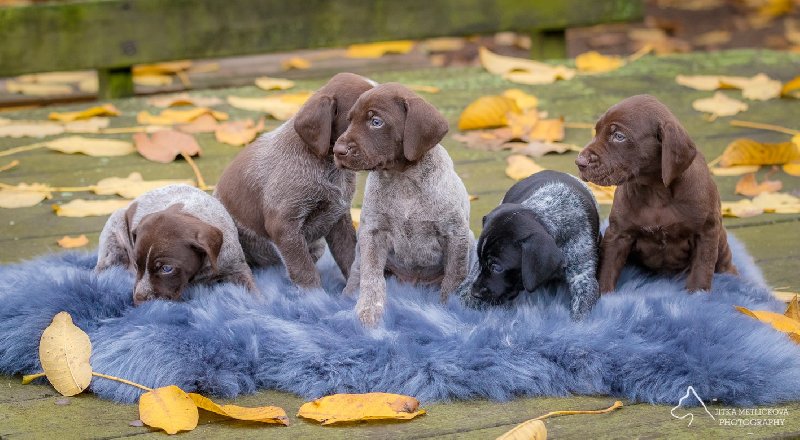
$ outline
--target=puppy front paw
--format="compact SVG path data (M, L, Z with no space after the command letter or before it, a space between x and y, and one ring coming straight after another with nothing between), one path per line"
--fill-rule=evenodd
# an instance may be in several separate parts
M370 328L376 328L383 314L384 308L383 303L375 303L377 304L365 305L357 305L356 310L358 317L364 326Z

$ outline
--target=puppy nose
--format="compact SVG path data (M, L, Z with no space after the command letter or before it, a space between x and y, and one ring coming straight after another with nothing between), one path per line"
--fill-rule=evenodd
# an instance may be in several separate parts
M582 153L577 156L575 163L578 167L579 169L583 169L589 165L589 159Z
M352 147L352 142L342 141L337 141L334 146L333 153L338 156L346 156Z
M488 292L488 290L486 287L482 287L478 288L476 287L472 289L471 294L474 298L481 299L485 298Z

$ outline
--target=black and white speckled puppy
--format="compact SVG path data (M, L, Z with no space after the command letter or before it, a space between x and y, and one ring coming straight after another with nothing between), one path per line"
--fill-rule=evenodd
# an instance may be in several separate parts
M588 313L599 298L599 286L596 278L599 256L599 218L596 200L585 184L569 174L552 171L541 171L519 182L510 188L500 205L484 217L483 230L478 242L479 273L472 289L472 296L488 303L497 304L514 299L522 290L532 291L548 281L565 280L570 294L571 316L577 320Z

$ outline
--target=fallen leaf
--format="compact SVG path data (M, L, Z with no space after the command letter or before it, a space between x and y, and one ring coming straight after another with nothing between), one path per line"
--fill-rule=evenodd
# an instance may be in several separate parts
M97 94L99 87L99 82L97 76L92 76L94 77L84 79L78 83L78 90L85 93L92 94Z
M171 75L161 74L134 74L133 81L134 85L155 87L170 85L173 81L173 77Z
M167 179L147 181L143 179L142 175L137 172L131 172L127 178L111 177L102 179L92 186L92 190L95 194L102 195L110 195L115 194L127 199L134 199L145 193L154 189L170 185L181 184L185 184L195 186L193 180L171 179Z
M390 41L360 44L355 44L348 46L346 51L345 56L349 58L379 58L389 53L396 54L404 54L410 52L414 45L414 41L408 40L402 40L398 41Z
M504 56L495 54L482 46L479 50L479 55L481 63L485 69L491 73L502 76L509 81L531 85L552 83L559 79L566 80L572 79L575 74L575 70L561 65L555 66L540 62L518 58Z
M80 393L88 387L92 378L92 369L90 364L91 344L88 335L79 328L75 326L69 313L62 311L55 315L51 323L44 331L41 337L39 347L39 356L41 365L49 381L58 392L65 396L72 396Z
M361 213L361 209L359 208L351 208L350 210L352 222L355 229L358 229L360 222Z
M565 135L564 122L563 118L558 119L545 119L540 120L533 126L531 130L523 140L537 140L545 142L563 141Z
M458 126L459 130L467 130L498 127L504 126L508 124L508 119L507 115L510 113L521 113L514 99L502 96L493 95L481 97L469 104L464 110L460 116Z
M131 142L116 139L96 138L89 138L77 136L70 136L51 140L44 142L44 146L49 149L69 154L74 154L79 153L91 156L102 157L120 156L132 154L135 150Z
M754 205L750 199L745 199L734 202L721 201L721 212L724 217L729 217L746 218L760 215L764 213L763 209Z
M506 175L511 178L518 181L545 169L526 156L514 154L507 157L507 166L505 170Z
M419 401L412 397L395 394L383 393L368 393L364 394L337 394L321 398L304 404L300 407L297 416L318 421L325 425L358 421L381 420L407 420L425 414L425 410L419 409Z
M707 91L712 91L720 88L720 83L719 76L695 76L677 75L676 80L678 84L698 90Z
M283 409L279 407L270 406L250 408L233 405L220 405L201 395L194 393L187 393L194 403L199 408L238 420L259 422L273 424L289 425L288 417Z
M86 246L89 242L88 238L83 234L76 237L65 236L58 240L57 243L60 247L69 249L70 248L76 248Z
M800 177L800 162L791 162L793 163L788 163L783 165L782 168L784 172L788 174L793 176Z
M741 177L737 183L735 189L735 193L751 197L758 195L765 192L776 192L782 190L782 182L778 181L765 179L761 184L757 182L755 173L750 173Z
M142 111L137 114L137 122L140 124L167 125L171 125L191 122L204 115L211 115L215 120L222 121L227 120L230 116L226 113L217 111L204 107L198 107L193 109L183 110L168 108L162 111L157 115L153 115L146 111Z
M142 64L133 66L132 71L134 75L147 75L170 74L175 74L187 70L192 67L193 63L189 60L178 60L174 61L146 64Z
M751 139L743 138L735 140L728 145L721 156L720 162L720 166L724 167L728 167L736 165L780 165L800 160L800 145L790 142L779 143L775 144L763 143Z
M621 57L615 56L609 56L603 55L595 51L591 51L578 55L575 59L575 64L578 71L582 73L603 73L615 70L622 66L625 62Z
M517 105L518 108L523 112L532 109L536 108L538 105L538 99L536 96L528 94L523 91L519 89L506 89L501 95L507 98L513 99Z
M173 130L164 130L153 133L150 137L145 133L137 133L133 135L134 142L136 146L136 150L147 159L153 161L163 163L169 163L182 153L192 156L201 155L202 151L198 143L192 135Z
M433 94L439 93L442 90L438 87L433 86L418 84L406 84L405 86L411 90L417 92L421 92Z
M732 98L730 98L721 92L716 92L712 98L708 98L698 99L692 102L692 107L696 110L702 112L709 113L714 116L731 116L748 109L748 105L745 103Z
M267 91L276 90L285 90L294 87L295 82L287 79L281 78L264 77L260 77L255 79L255 85L260 88Z
M762 193L752 199L752 204L767 213L788 214L795 214L800 213L800 198L784 193L775 193Z
M800 98L800 76L798 76L784 84L781 89L781 96L791 97L796 98Z
M188 124L177 125L175 128L186 133L207 133L214 132L220 125L218 121L210 114L204 114Z
M2 166L0 166L0 172L9 170L19 165L20 162L18 160L14 160Z
M489 130L471 130L465 133L457 133L452 136L455 140L466 143L467 147L487 151L496 151L508 148L506 144L514 138L511 128L505 127L501 128Z
M303 70L307 69L311 67L311 63L309 60L299 57L292 57L282 61L281 66L283 70L290 70L292 69Z
M64 133L65 128L62 124L46 121L36 121L14 120L0 118L0 137L11 137L15 138L24 137L35 137L39 138L47 136L56 135Z
M115 199L95 200L74 199L63 205L52 205L56 215L63 217L74 217L78 218L94 216L104 216L109 215L118 209L126 208L130 204L132 200Z
M693 43L700 46L718 46L727 43L731 40L731 34L729 31L721 30L714 30L716 31L711 31L698 35L692 39Z
M604 186L598 185L592 182L585 182L595 197L597 203L602 205L609 204L609 205L613 203L615 193L617 186Z
M455 37L441 37L437 38L432 38L424 41L421 44L422 49L427 52L450 52L460 50L465 46L466 42L465 38Z
M264 129L264 121L263 118L256 125L252 120L234 121L221 124L215 129L215 137L217 141L235 146L242 146L247 144L252 141L256 137L258 133Z
M751 78L733 77L724 76L720 78L720 83L721 87L730 87L737 88L742 90L742 94L745 98L753 100L767 100L779 97L781 93L782 85L780 81L774 80L761 72Z
M735 306L738 311L757 320L770 324L774 328L779 331L785 333L796 343L800 344L800 321L797 321L785 315L767 311L756 311L750 310L744 307Z
M536 140L532 140L526 143L516 143L512 144L511 149L515 153L528 155L534 158L537 158L549 153L554 153L561 154L570 151L580 151L583 149L575 145L556 142L545 142Z
M227 100L231 106L242 109L266 113L278 120L283 121L287 120L296 114L300 108L311 95L311 92L298 92L294 93L280 94L257 98L229 96Z
M73 133L98 133L107 128L110 124L110 119L106 117L93 117L88 119L69 122L63 124L65 131Z
M169 434L175 434L180 431L190 431L196 428L199 419L198 408L190 396L174 384L152 390L141 395L139 399L139 410L140 420L149 426L163 430Z
M25 83L12 80L7 80L5 85L6 89L9 93L17 93L25 95L36 96L61 95L66 95L71 94L73 90L71 86L63 84L43 83Z
M68 112L51 112L48 117L48 119L63 122L69 122L78 120L87 119L98 116L118 116L120 113L118 109L111 104L103 104L105 105L91 107L80 111Z
M498 437L496 440L547 440L547 430L543 422L539 420L532 419L522 423Z
M750 173L755 173L760 169L760 165L735 165L737 166L723 167L715 167L709 168L713 175L718 176L738 176Z
M148 99L147 102L151 105L164 108L166 107L187 106L206 107L210 107L221 104L223 101L217 97L212 97L192 96L186 93L155 97Z
M795 295L788 305L784 315L793 320L800 322L800 304L798 301L798 295Z
M64 72L51 72L32 74L22 75L15 78L17 81L25 83L58 84L76 83L87 79L88 78L95 78L95 73L91 71L68 71Z
M21 183L15 186L5 185L0 186L0 208L21 208L34 206L46 199L51 199L52 195L50 187L46 185L36 183L30 184Z

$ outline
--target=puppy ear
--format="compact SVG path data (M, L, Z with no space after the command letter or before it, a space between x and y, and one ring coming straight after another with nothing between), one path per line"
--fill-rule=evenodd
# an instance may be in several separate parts
M683 127L675 120L668 120L661 123L659 127L659 133L661 144L661 157L662 179L665 186L668 186L689 167L697 154L697 150L695 145Z
M403 152L406 159L413 162L419 160L428 151L438 144L449 130L448 122L436 108L419 97L415 96L403 100L406 113L405 125L403 135Z
M521 274L524 287L526 291L533 291L537 287L554 276L563 267L563 254L557 246L552 238L543 240L538 240L535 236L530 236L522 242L521 251Z
M323 157L327 155L331 146L332 129L335 120L337 107L335 98L325 95L314 95L305 103L295 116L293 124L295 130L306 144L310 146L313 152L318 156Z
M135 244L136 235L135 228L132 228L133 220L137 207L138 202L134 202L130 204L125 213L125 228L127 232L127 242L131 248L129 249L131 252Z
M209 262L212 268L212 271L216 273L218 271L217 262L223 241L223 234L221 230L215 227L208 225L204 225L204 227L200 228L196 234L195 240L192 244L193 247L205 255Z

